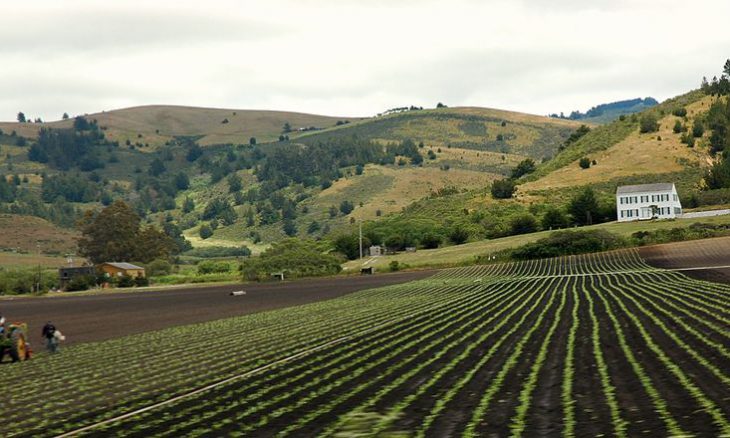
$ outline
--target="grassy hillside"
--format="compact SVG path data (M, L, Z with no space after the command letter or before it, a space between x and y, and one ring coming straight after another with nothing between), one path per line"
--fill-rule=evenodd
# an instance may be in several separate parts
M685 191L696 190L705 171L711 160L706 142L707 134L698 140L695 147L691 148L681 142L681 133L672 132L676 121L691 127L695 120L706 113L713 99L699 92L692 92L664 102L642 114L654 114L658 120L659 128L657 132L640 133L639 124L640 114L596 128L558 154L555 158L539 167L537 172L523 179L527 182L519 186L519 194L526 196L545 195L566 189L589 186L614 190L616 185L668 180L680 184ZM580 168L579 161L584 156L597 163L586 169ZM686 108L687 116L679 117L671 114L676 108Z
M39 252L46 255L63 255L76 252L76 244L77 232L61 228L41 218L30 216L6 214L0 214L0 230L4 230L0 235L0 265L9 264L33 264L33 261L28 262L29 258L37 256Z
M514 217L530 216L538 223L550 205L563 206L575 192L586 185L596 189L600 198L609 200L617 184L675 180L683 190L695 189L709 158L703 137L692 150L682 143L672 129L677 117L671 114L677 107L688 109L682 123L689 126L706 112L711 98L695 91L665 102L647 111L659 118L659 132L639 134L639 114L602 126L591 126L590 132L564 148L566 141L584 122L474 107L416 110L359 120L269 111L252 111L161 106L138 107L95 114L87 118L97 121L98 130L76 131L75 136L104 134L84 154L102 163L91 172L74 163L64 170L62 161L29 161L39 126L72 127L71 120L44 124L0 124L0 167L4 176L17 180L15 202L21 212L43 213L43 208L58 208L44 217L56 217L58 212L97 208L117 198L126 199L151 223L174 223L195 246L250 246L255 254L288 234L300 237L326 238L353 231L361 220L375 241L399 235L416 244L425 233L436 234L444 244L464 229L471 241L504 236L515 232ZM537 170L519 180L519 190L513 199L495 200L488 191L493 180L505 177L519 163L529 157L537 163ZM590 169L580 170L578 160L585 156L597 162ZM213 202L222 202L229 209L224 215L210 211ZM10 130L28 138L26 145L9 135ZM284 140L278 139L286 122L292 129ZM68 197L66 191L83 186L84 192ZM212 235L203 239L199 232L210 226ZM63 177L55 186L48 182L59 175ZM256 136L257 145L249 146L249 137ZM312 126L325 129L297 130Z
M149 149L161 145L177 136L190 136L198 138L199 144L204 145L227 143L248 143L250 138L254 137L260 142L276 140L281 133L284 124L288 122L294 131L300 128L316 127L322 129L334 126L339 121L354 121L358 118L324 116L292 112L256 110L223 109L161 105L149 105L95 113L86 115L87 119L96 119L106 134L108 139L123 144L128 140L133 144L140 144ZM72 126L71 120L46 123L28 123L0 122L0 129L8 133L14 131L25 137L35 138L40 127L67 128Z
M578 122L486 108L465 107L411 111L379 117L341 126L335 129L310 133L297 137L298 141L307 142L320 141L335 137L354 136L386 142L393 141L401 141L408 138L432 147L466 149L527 156L540 160L556 153L558 146L582 123Z

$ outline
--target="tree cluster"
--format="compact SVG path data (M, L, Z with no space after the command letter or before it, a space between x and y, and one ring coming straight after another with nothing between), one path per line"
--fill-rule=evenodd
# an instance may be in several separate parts
M131 207L122 201L117 201L99 212L87 211L78 225L82 235L78 243L80 254L95 263L118 261L136 261L146 263L159 258L166 258L180 250L173 239L164 232L150 225L141 228L141 219Z

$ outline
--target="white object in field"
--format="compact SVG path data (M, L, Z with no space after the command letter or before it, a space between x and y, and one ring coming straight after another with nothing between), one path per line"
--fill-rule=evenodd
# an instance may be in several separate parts
M53 337L59 341L65 341L66 337L58 330L55 330Z
M240 291L233 291L229 294L232 296L241 296L246 295L246 292L242 290L238 290Z

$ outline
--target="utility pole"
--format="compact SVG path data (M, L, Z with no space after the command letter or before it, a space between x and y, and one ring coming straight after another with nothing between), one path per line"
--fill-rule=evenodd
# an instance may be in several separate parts
M37 241L38 259L38 279L36 291L38 293L42 292L41 291L42 275L40 259L41 254L40 247L40 242Z
M359 258L362 259L363 257L363 246L362 227L362 220L360 220L359 223Z

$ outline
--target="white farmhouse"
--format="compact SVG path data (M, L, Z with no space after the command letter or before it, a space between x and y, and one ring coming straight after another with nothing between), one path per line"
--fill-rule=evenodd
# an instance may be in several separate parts
M616 204L618 221L622 222L651 219L656 218L663 219L676 218L682 214L682 208L674 183L657 183L655 184L650 184L623 186L618 187L616 193Z

